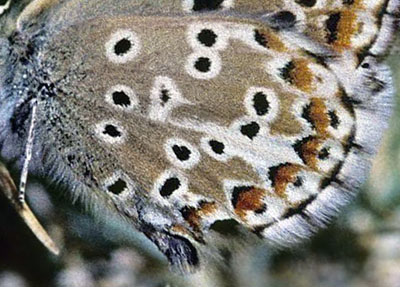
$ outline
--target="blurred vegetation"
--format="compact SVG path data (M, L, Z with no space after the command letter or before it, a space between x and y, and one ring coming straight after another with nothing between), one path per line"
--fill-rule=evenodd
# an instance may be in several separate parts
M124 233L119 226L104 226L95 222L76 207L65 196L54 191L46 192L40 181L30 180L28 201L57 242L62 246L64 251L60 257L51 256L25 226L3 196L0 196L0 287L56 286L81 287L100 286L104 287L141 286L255 286L283 287L288 286L303 287L312 286L346 286L354 287L363 286L396 287L400 285L400 105L397 104L380 152L375 160L373 169L369 180L355 201L348 206L337 220L310 240L297 248L290 250L272 251L260 242L239 248L236 253L226 253L226 266L211 262L207 269L193 275L181 276L170 272L164 258L151 246L139 236ZM397 87L400 92L400 51L396 43L394 51L387 62L392 66ZM7 0L0 0L0 5L4 4Z

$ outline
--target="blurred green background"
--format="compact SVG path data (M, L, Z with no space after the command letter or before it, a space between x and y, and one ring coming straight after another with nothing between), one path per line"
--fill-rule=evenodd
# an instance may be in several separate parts
M40 244L23 223L3 196L0 196L0 287L51 286L85 287L98 286L106 287L157 286L234 286L304 287L313 286L334 287L347 286L396 287L400 285L400 104L397 104L387 133L375 162L369 179L358 196L327 229L321 231L309 241L292 250L271 250L260 242L243 245L239 242L233 243L236 252L223 252L224 264L211 261L205 269L193 275L180 276L170 271L165 260L155 249L139 236L123 232L123 227L103 225L95 222L71 203L66 196L53 192L46 193L39 181L31 180L29 190L29 201L43 223L63 249L61 257L54 257ZM400 92L400 48L397 42L388 61L394 72L394 78ZM5 22L0 19L0 31L5 28ZM23 5L25 1L14 1L13 5ZM0 7L5 4L7 0L0 0ZM49 199L49 194L57 194Z

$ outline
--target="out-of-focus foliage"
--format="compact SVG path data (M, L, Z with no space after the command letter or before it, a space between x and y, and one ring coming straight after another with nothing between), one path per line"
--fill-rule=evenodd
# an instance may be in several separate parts
M261 242L257 244L233 244L230 251L223 252L224 263L209 262L204 270L193 275L181 276L170 271L164 258L143 238L126 232L122 226L115 226L112 222L107 226L95 222L69 201L68 196L51 189L45 189L39 179L30 179L28 194L29 203L56 241L64 249L60 257L51 256L40 244L21 221L4 197L0 194L0 287L50 286L67 287L178 286L263 286L276 287L339 286L354 287L363 286L395 287L400 286L400 103L396 105L390 127L382 145L381 151L375 161L369 181L364 187L358 196L329 228L318 233L313 239L294 249L278 251L270 249ZM395 45L393 54L388 61L393 69L397 90L400 91L400 49ZM22 5L24 1L19 1L14 5ZM4 4L7 0L0 0L0 5ZM400 100L400 92L395 100Z

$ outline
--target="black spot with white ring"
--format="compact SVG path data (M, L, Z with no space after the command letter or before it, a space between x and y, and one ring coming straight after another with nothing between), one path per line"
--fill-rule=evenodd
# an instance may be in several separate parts
M172 195L175 191L179 189L181 185L181 181L176 177L171 177L167 179L166 179L159 191L161 196L165 198L167 198Z
M254 95L253 100L253 106L258 116L262 116L266 115L269 111L270 107L270 104L268 100L266 95L262 92L258 92Z
M190 169L197 165L200 160L200 153L197 148L185 140L176 138L171 138L166 141L165 145L165 149L166 155L169 160L174 166L185 169Z
M199 57L195 63L194 66L196 70L202 73L206 73L209 72L212 64L211 60L207 57Z
M116 43L114 47L114 51L117 56L121 56L129 52L133 45L133 44L129 39L125 38L123 38Z
M114 31L111 35L109 39L105 44L105 48L106 56L110 61L116 64L123 64L134 59L139 53L141 48L140 40L136 33L130 30L126 29L122 29L120 30Z
M247 136L248 138L252 140L255 136L256 137L260 130L260 128L259 124L255 122L251 122L251 123L244 125L241 126L240 131L243 135Z
M212 47L217 41L218 36L217 35L213 30L209 29L203 29L197 36L198 41L202 44L207 47Z
M186 161L190 159L191 151L185 146L174 145L172 148L172 149L176 156L178 160L182 161Z
M131 101L128 95L122 90L120 91L114 91L112 94L112 98L115 105L124 107L128 107L131 105Z
M185 67L187 73L192 77L198 79L205 80L209 80L218 76L222 68L221 60L220 55L218 52L211 49L195 49L193 53L188 57ZM217 48L218 43L212 48Z
M112 184L107 187L107 190L112 193L116 195L118 195L122 193L128 186L125 180L119 178Z
M224 153L225 145L223 143L216 140L211 140L210 139L209 144L213 152L219 155L222 155Z
M103 133L105 135L107 135L114 138L117 138L122 136L122 132L119 130L117 126L111 124L107 124L104 128Z

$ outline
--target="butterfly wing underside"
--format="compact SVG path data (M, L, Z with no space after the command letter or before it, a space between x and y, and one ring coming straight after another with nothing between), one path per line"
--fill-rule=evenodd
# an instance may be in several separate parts
M68 1L55 10L50 18L56 28L39 59L41 67L55 87L57 96L39 102L39 109L48 126L37 137L51 136L51 144L62 152L63 165L74 180L93 190L96 198L103 198L125 216L135 217L133 198L141 197L146 206L140 220L152 226L147 235L156 243L162 236L154 236L153 229L164 236L178 236L187 243L178 253L192 252L189 241L203 242L208 229L218 220L234 219L262 237L283 246L308 237L319 227L324 225L353 194L365 178L390 114L392 87L390 73L381 60L389 48L399 13L398 1L305 1L191 1L139 2L124 0L118 9L110 1L100 9L97 2ZM19 23L22 28L29 17L25 16Z

